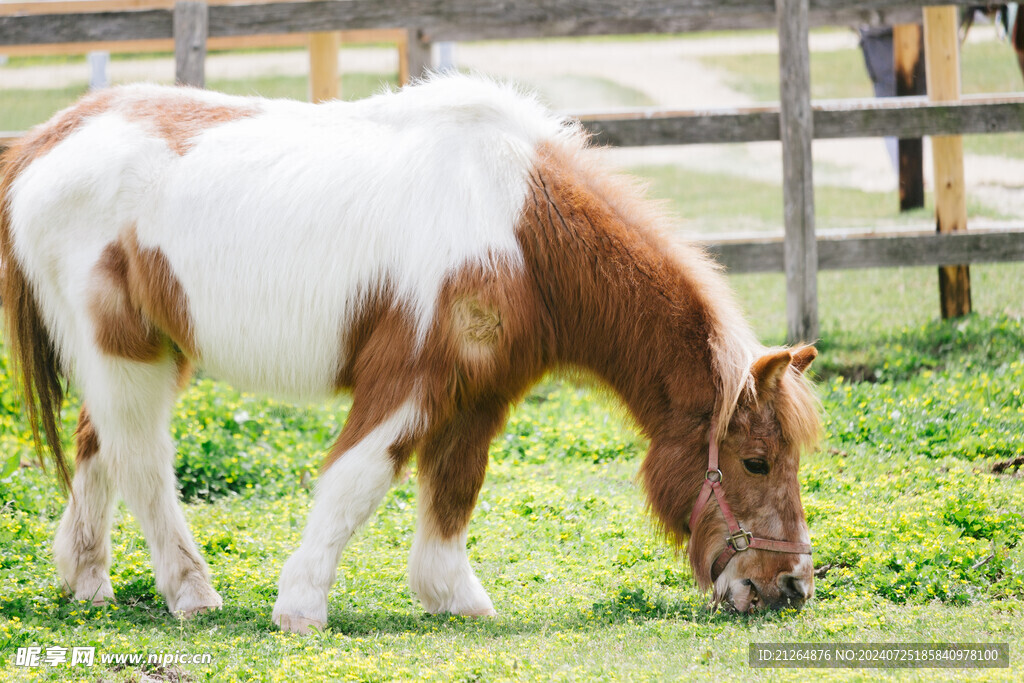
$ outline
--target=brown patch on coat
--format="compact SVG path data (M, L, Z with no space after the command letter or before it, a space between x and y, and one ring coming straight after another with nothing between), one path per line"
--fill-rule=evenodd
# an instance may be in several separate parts
M321 472L326 469L391 415L411 396L415 383L414 328L411 316L397 304L389 285L385 284L379 290L364 297L358 313L348 326L342 352L343 364L336 375L335 384L337 389L352 389L353 404L343 429L321 466ZM404 448L397 451L401 457L394 462L398 473L412 449Z
M156 360L167 350L166 338L143 315L137 304L133 303L129 281L129 257L121 242L113 242L106 247L93 270L92 289L89 300L89 311L95 326L95 340L101 351L107 354L141 362L151 362Z
M157 134L166 141L170 149L179 156L183 156L193 147L196 137L205 131L223 124L254 116L260 113L261 109L254 105L213 105L189 96L188 90L182 89L180 93L151 98L132 100L126 103L123 110L124 114L129 120L142 122L151 125Z
M474 265L462 267L447 279L439 297L434 321L421 353L422 367L435 369L426 387L426 404L430 414L437 416L433 423L439 425L465 411L477 411L481 403L487 404L515 402L543 373L546 363L542 338L537 333L543 326L537 300L529 277L524 269L505 265Z
M428 422L417 434L408 436L400 457L393 454L396 471L402 467L412 447L463 410L483 400L515 401L543 371L537 340L529 334L537 327L537 309L524 273L505 266L469 265L451 274L442 287L434 318L422 343L417 344L415 321L387 283L365 298L348 327L342 350L343 364L335 378L336 389L352 389L354 403L344 429L322 465L323 471L411 398L417 401Z
M677 436L676 417L680 415L711 415L718 397L713 366L713 350L709 343L716 322L704 279L718 271L699 251L685 255L693 264L688 272L681 266L680 253L650 223L654 219L629 203L633 187L600 177L567 152L546 146L540 150L518 233L528 268L551 325L549 343L559 363L584 368L597 374L622 397L644 432L653 439Z
M96 329L95 338L98 346L106 354L140 362L153 362L167 354L172 342L181 350L175 353L180 385L182 374L187 375L187 359L181 361L181 351L194 357L196 352L187 298L168 261L159 248L141 248L133 231L128 231L117 241L108 245L94 267L89 300L89 310Z
M174 342L187 355L194 358L197 354L192 323L186 294L169 261L159 247L141 247L133 230L121 237L128 260L128 285L130 292L130 299L147 319Z
M75 431L76 451L76 464L79 465L88 460L98 453L100 446L98 436L91 421L87 408L83 406L80 411L77 426Z
M445 424L433 430L425 441L418 460L418 475L420 482L420 495L425 496L427 504L423 508L421 524L430 526L432 534L446 540L460 533L468 524L486 474L489 444L504 424L508 408L506 400L494 399L460 411Z

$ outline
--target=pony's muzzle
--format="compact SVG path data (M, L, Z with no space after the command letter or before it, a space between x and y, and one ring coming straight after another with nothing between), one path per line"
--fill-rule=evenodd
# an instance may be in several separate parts
M804 571L804 566L811 563L800 562L793 570L780 572L776 577L775 586L778 590L777 597L768 603L774 609L801 609L806 602L812 597L814 592L813 567L808 571Z

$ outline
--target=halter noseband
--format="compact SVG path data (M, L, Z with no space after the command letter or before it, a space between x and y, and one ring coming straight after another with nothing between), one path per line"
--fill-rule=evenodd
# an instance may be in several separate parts
M716 581L736 553L745 551L751 548L774 552L798 554L810 554L811 546L806 543L799 543L754 537L752 533L743 529L732 514L722 487L722 473L718 465L719 452L715 434L715 421L712 420L709 447L708 467L703 484L690 517L689 526L692 535L700 515L714 494L723 516L728 526L729 534L726 538L726 547L716 558L711 569L712 582Z

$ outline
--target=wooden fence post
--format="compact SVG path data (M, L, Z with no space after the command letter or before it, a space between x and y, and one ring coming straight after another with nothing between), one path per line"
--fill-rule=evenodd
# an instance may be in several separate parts
M929 99L938 103L960 100L960 78L958 20L958 12L955 6L924 8L925 54ZM967 221L962 136L932 136L932 144L935 185L936 229L940 234L967 230ZM965 265L939 266L940 305L943 319L964 315L971 311L969 268Z
M89 90L95 90L105 88L110 85L109 70L110 52L102 50L94 50L87 53L87 60L90 72Z
M811 149L813 130L810 89L808 0L776 0L780 55L780 130L782 145L784 179L783 184L785 227L784 261L787 296L787 338L790 343L815 340L818 335L817 292L817 274L818 260L814 221L814 196Z
M337 99L340 93L338 82L339 72L339 64L340 34L336 32L319 32L310 34L309 47L310 70L309 87L309 97L311 102L322 102Z
M399 85L404 86L410 82L408 49L409 41L409 32L405 32L403 37L397 44L399 65L398 66L398 77Z
M432 59L432 43L424 41L418 29L409 29L406 43L404 57L406 64L404 71L406 78L403 84L415 79L421 78L427 74L433 66ZM400 66L400 73L404 70ZM402 54L400 51L400 59Z
M205 70L206 44L208 32L208 10L205 1L179 0L175 3L173 15L173 33L175 49L175 78L177 84L198 87L205 87Z
M901 24L893 27L893 43L896 92L897 97L923 95L927 94L925 70L923 56L923 38L922 27L918 24ZM901 212L925 206L923 174L923 138L915 138L900 138L898 142L899 158L899 195Z

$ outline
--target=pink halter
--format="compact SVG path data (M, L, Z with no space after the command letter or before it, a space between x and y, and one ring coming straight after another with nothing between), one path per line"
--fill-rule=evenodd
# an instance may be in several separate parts
M729 534L726 538L726 547L716 558L711 569L712 582L716 581L736 553L745 551L751 548L781 553L808 554L812 551L808 543L799 543L755 537L752 533L743 529L734 517L726 500L722 484L722 473L718 466L719 450L715 435L715 419L711 424L711 435L709 443L708 467L702 487L690 517L689 525L691 536L700 515L710 500L713 492L729 530Z

